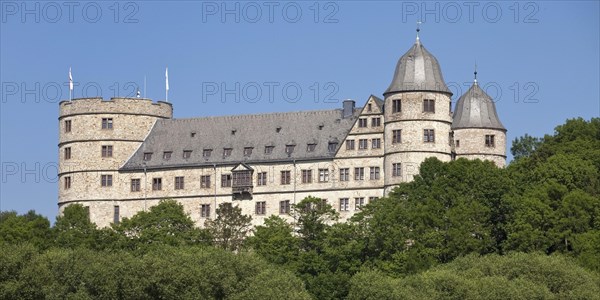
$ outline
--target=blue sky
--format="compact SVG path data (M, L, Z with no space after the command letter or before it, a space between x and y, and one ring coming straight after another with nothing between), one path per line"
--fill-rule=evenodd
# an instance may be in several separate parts
M422 20L421 41L440 63L444 77L457 99L472 83L475 60L478 66L478 81L496 101L497 110L511 140L526 133L537 136L552 132L554 127L573 117L600 117L599 72L600 7L598 1L480 2L405 1L293 2L180 1L77 2L0 1L0 80L2 84L0 109L1 157L2 168L0 209L24 212L32 208L54 221L57 211L56 167L58 156L58 101L68 99L68 70L71 66L76 86L74 96L133 96L137 85L147 98L165 100L164 67L169 66L169 100L173 103L175 118L217 115L339 108L343 99L355 99L360 106L372 94L380 96L390 83L397 59L414 44L416 21Z

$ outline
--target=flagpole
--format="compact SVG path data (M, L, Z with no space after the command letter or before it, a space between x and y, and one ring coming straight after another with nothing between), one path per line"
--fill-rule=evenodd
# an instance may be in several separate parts
M166 67L165 76L165 101L168 102L168 93L169 89L168 72L168 67Z
M73 83L73 79L72 76L71 67L69 67L69 101L72 101Z
M146 98L146 74L144 77L144 98Z

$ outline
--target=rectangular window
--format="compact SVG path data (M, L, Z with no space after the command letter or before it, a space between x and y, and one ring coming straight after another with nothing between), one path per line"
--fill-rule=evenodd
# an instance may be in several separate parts
M201 188L210 188L211 184L211 176L209 175L202 175L201 178Z
M232 178L231 174L224 174L222 175L221 176L221 187L231 187L232 185Z
M193 150L184 150L183 153L183 158L185 159L189 159L191 157L192 151Z
M64 189L70 189L71 187L71 177L69 176L65 176L64 179Z
M393 163L392 166L392 176L397 177L403 176L402 175L402 168L401 163Z
M111 187L112 185L112 179L113 179L112 175L101 175L101 186L104 187Z
M184 177L182 176L178 176L176 177L175 178L175 190L183 190L184 188Z
M203 157L206 158L210 157L212 153L212 149L203 149Z
M265 153L266 155L270 155L273 152L274 146L265 146Z
M370 180L376 180L380 179L380 167L370 167Z
M371 112L372 110L372 104L370 103L368 104L367 105L367 112Z
M71 147L65 147L64 150L64 159L67 160L71 159Z
M113 129L113 118L102 118L102 129Z
M378 197L369 197L369 203L372 203L378 200L380 198Z
M167 160L166 161L170 160L171 156L172 156L172 152L170 151L167 151L163 152L163 160Z
M401 134L402 130L393 130L392 133L392 143L401 143Z
M434 129L424 129L424 142L427 143L434 143L435 141L435 136Z
M148 161L151 160L152 154L152 152L147 152L143 154L143 159L144 161Z
M368 149L368 139L359 139L359 150L364 150Z
M307 152L314 152L315 148L316 148L316 144L307 144Z
M372 140L372 149L380 149L381 147L381 139L379 138L375 138L373 139Z
M490 147L495 147L495 135L485 135L485 146Z
M456 140L455 143L455 147L458 147L456 148L460 147L460 140Z
M302 183L312 183L312 170L301 170L302 176Z
M65 120L64 125L64 130L66 133L71 132L72 128L72 120Z
M358 122L358 126L359 128L363 128L367 127L368 119L366 118L359 118Z
M131 192L139 192L141 189L141 179L131 179Z
M290 200L283 200L285 201L280 201L280 211L279 209L280 214L289 214L290 212Z
M340 168L339 173L340 171L340 181L349 181L350 176L349 169L350 168Z
M354 171L355 178L354 179L358 181L359 180L364 180L364 167L356 167Z
M287 185L291 183L291 172L289 171L281 171L281 184L283 185Z
M328 182L329 180L329 169L319 169L319 182Z
M112 157L113 155L113 146L111 145L105 145L101 146L101 156L104 157Z
M115 204L113 211L113 223L115 224L119 224L120 222L120 207L116 205Z
M339 211L348 211L349 209L349 198L340 198L339 201Z
M211 209L210 208L210 204L201 204L201 217L204 218L208 218L210 217L210 213Z
M423 101L423 112L434 113L435 113L435 101L432 99L426 99L424 100Z
M162 178L153 178L152 186L152 190L156 191L158 190L162 190Z
M267 185L267 172L260 172L258 173L257 174L257 185L259 186L263 186Z
M286 154L290 154L293 153L295 146L296 145L286 145L285 152Z
M449 132L448 138L449 146L452 146L453 144L453 136L452 132Z
M365 203L364 200L365 200L364 197L359 197L355 198L355 210L361 210Z
M401 112L401 99L394 99L396 100L392 100L392 112L395 113Z
M266 213L266 202L264 201L260 201L255 203L255 214L258 215L265 215Z
M249 157L247 156L251 156L253 149L252 147L245 147L244 150L243 154L245 155L243 156Z
M355 140L346 140L346 150L354 150L355 148Z
M375 117L371 119L371 126L374 127L380 127L381 125L381 118L379 117Z
M232 150L232 148L224 148L223 151L223 157L227 157L231 156Z

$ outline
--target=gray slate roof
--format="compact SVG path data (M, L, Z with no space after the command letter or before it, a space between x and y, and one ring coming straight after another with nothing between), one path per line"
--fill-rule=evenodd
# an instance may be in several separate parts
M419 91L434 91L443 92L451 94L443 78L440 66L437 60L417 39L416 43L400 58L397 64L394 76L390 85L384 94L396 92Z
M122 170L142 169L145 162L148 168L174 167L185 165L193 165L232 164L248 162L275 161L279 160L333 158L361 111L355 108L353 116L342 119L342 109L331 110L228 116L181 119L162 119L157 121L148 136L137 151L123 166ZM289 156L285 151L286 145L296 144L293 153ZM252 155L245 157L243 153L245 147L253 147ZM329 141L338 143L334 152L330 152L328 148ZM203 149L213 149L210 158L203 157ZM223 148L232 148L231 156L223 157ZM167 160L163 159L163 151L172 151L171 159ZM192 150L191 157L187 159L183 158L183 150ZM265 146L275 146L271 155L265 154ZM153 152L150 161L144 161L143 157L146 152ZM309 153L306 146L310 143L316 143L314 151ZM191 136L194 131L196 136Z
M457 102L455 111L453 117L452 129L471 128L488 128L493 129L506 130L500 121L497 114L494 102L493 102L492 98L483 91L476 82L475 82L466 93L461 96Z

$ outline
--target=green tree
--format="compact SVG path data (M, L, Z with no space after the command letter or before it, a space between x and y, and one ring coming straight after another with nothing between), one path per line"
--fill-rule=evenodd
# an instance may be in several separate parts
M98 235L98 231L96 225L90 221L88 208L87 208L80 204L73 204L66 207L65 208L62 215L59 215L56 219L55 225L53 229L56 235L56 245L59 247L73 248L78 247L85 247L90 248L95 246Z
M280 265L286 265L293 269L294 265L299 253L299 240L294 235L292 226L279 216L272 215L264 220L264 224L255 227L254 235L247 239L247 244L257 253L269 262Z
M334 208L322 199L310 196L308 196L298 203L293 205L292 204L293 214L297 222L298 230L297 230L300 240L300 247L306 251L313 250L320 251L320 245L328 228L331 226L328 224L338 219L338 214Z
M219 247L226 250L235 251L239 250L244 243L245 238L251 232L251 216L241 214L241 208L234 206L230 203L222 203L216 210L217 217L214 219L209 219L205 221L205 227L207 228L214 240L214 244Z
M515 160L523 157L527 157L531 156L540 145L542 141L542 139L525 134L524 136L514 139L512 143L510 151L513 156Z
M23 215L19 215L14 211L4 211L0 212L0 242L4 242L13 244L30 243L41 249L47 249L53 242L53 236L48 219L31 210Z

